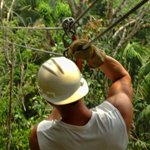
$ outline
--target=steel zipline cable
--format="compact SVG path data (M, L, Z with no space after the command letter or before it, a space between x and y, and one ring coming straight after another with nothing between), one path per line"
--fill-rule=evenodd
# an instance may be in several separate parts
M0 26L1 28L5 28L16 29L24 29L37 30L35 29L42 30L63 30L63 28L61 27L45 27L47 28L41 27L10 27L4 26Z
M1 41L14 45L28 49L31 49L37 51L51 54L61 56L63 56L63 54L57 53L55 52L51 52L39 49L26 46L20 45L21 44L12 43L2 39L0 39Z
M150 0L143 0L143 1L136 5L134 8L127 12L127 13L114 23L101 33L91 41L86 44L87 45L84 45L82 49L84 50L90 46L91 44L97 40L106 33L118 24L126 18L132 13L135 11L144 4Z

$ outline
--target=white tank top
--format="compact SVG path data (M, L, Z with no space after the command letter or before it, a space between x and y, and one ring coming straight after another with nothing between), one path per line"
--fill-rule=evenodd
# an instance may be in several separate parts
M92 109L92 116L88 123L86 125L82 126L76 126L64 123L65 122L55 120L53 121L47 121L45 120L41 122L38 126L37 130L37 134L39 146L41 150L125 150L127 146L128 142L128 139L126 126L124 121L119 111L110 103L106 101L104 102L98 106Z

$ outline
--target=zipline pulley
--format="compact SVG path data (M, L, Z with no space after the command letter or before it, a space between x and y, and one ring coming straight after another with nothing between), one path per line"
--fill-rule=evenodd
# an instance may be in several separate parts
M68 36L69 38L73 38L71 37L70 37L69 33L76 34L76 30L75 26L72 26L72 24L76 21L71 17L67 17L69 18L64 19L62 23L62 26L65 32L64 34Z
M71 17L67 17L69 18L64 19L62 23L62 28L63 26L64 33L62 37L65 48L69 47L69 45L66 40L65 37L66 36L71 39L73 39L73 36L77 35L76 34L76 30L75 26L72 26L72 24L76 21Z

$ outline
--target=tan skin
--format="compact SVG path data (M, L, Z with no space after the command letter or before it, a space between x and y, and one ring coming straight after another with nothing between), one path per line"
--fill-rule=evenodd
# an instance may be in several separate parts
M107 101L108 101L118 109L122 116L125 122L127 128L127 132L129 135L129 132L131 125L133 117L133 113L132 100L133 94L131 83L131 78L128 73L122 66L121 64L114 59L106 55L106 59L104 63L100 66L106 75L113 83L109 90ZM90 110L88 110L84 103L84 98L81 98L78 103L74 105L70 105L70 104L61 106L52 104L50 104L54 106L54 109L50 115L47 119L47 120L51 120L50 121L54 119L61 120L66 123L78 126L82 126L84 125L90 120L92 113ZM31 150L39 150L39 148L36 131L37 131L38 124L37 124L32 131L30 137L29 142Z

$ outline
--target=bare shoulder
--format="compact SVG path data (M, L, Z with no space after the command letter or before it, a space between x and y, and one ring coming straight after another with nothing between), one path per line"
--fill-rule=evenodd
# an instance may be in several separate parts
M132 123L133 117L133 110L132 103L128 96L126 94L122 93L117 93L119 94L116 94L108 98L107 101L111 103L112 105L118 109L122 116L125 122L127 129L128 134Z
M29 143L31 150L40 150L38 142L37 133L37 131L38 123L33 129L30 135L29 139Z

